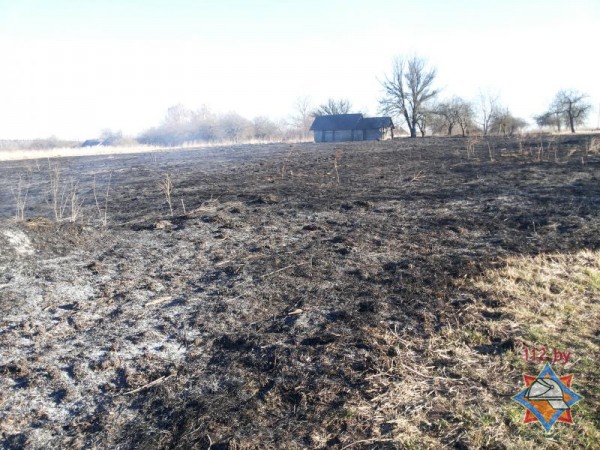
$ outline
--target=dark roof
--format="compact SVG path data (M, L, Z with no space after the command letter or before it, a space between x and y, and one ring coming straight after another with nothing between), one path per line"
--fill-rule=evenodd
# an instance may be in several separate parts
M394 125L390 117L380 117L364 118L362 114L339 114L337 115L325 115L316 117L310 129L313 131L319 131L324 130L328 131L335 130L358 130L367 129L394 128Z
M356 127L358 129L371 129L390 128L394 128L394 125L390 117L373 117L369 118L364 118L360 121Z
M310 129L314 131L329 130L348 130L355 129L357 124L363 119L362 114L339 114L337 115L325 115L316 117Z
M88 139L81 144L81 147L87 147L96 146L100 146L102 143L102 141L98 139Z

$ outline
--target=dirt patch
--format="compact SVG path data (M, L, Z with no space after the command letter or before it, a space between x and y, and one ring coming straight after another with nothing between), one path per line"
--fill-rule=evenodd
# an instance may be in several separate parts
M506 266L511 257L532 257L547 252L563 255L599 250L600 158L587 150L589 137L579 136L563 143L559 138L539 151L538 141L496 140L467 154L464 139L424 139L374 143L271 145L59 160L58 203L52 198L53 166L46 161L0 163L0 214L4 217L0 234L0 426L5 448L328 448L506 448L527 442L593 448L599 426L597 415L587 412L580 428L561 429L548 441L541 430L521 427L509 397L518 391L522 368L517 357L530 316L516 314L511 297L483 287L481 280ZM29 188L24 222L15 222L11 189L21 176ZM173 216L159 185L167 172L173 180ZM561 290L556 280L542 279L548 289ZM81 208L72 224L71 205Z

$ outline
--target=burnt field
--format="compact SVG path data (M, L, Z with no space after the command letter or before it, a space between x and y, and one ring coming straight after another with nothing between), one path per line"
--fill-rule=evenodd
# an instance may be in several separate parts
M498 448L596 448L600 443L599 391L600 193L600 155L591 135L471 141L460 138L432 138L365 143L270 145L47 160L0 162L0 431L4 448L185 448L210 449L283 448ZM523 372L538 373L541 365L522 361L523 347L541 345L571 349L573 355L563 373L575 373L575 387L586 399L574 408L574 426L558 424L549 436L537 425L522 426L523 411L511 399L521 388ZM497 280L512 280L537 296L525 300ZM172 215L163 189L167 174L172 182ZM536 267L514 276L506 270L523 266L525 260ZM529 302L542 313L528 317ZM24 220L15 219L21 197ZM547 307L561 310L555 317L543 309ZM563 264L551 273L542 268Z

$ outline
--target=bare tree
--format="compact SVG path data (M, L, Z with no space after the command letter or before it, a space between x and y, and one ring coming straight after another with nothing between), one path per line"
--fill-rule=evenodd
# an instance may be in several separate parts
M452 135L454 127L458 122L458 109L456 103L456 99L451 99L451 100L438 103L432 108L432 112L439 120L439 126L443 127L448 136Z
M527 126L527 122L520 118L513 116L511 112L507 108L496 113L490 125L489 131L490 133L501 134L505 136L511 136Z
M302 140L306 140L309 136L309 132L313 119L311 100L308 96L302 96L297 99L294 106L294 112L291 118L292 125L295 127L298 132L299 136Z
M138 138L138 142L156 145L179 145L194 138L193 133L193 121L194 115L192 111L187 109L184 105L179 104L169 108L163 120L162 124L145 131Z
M191 138L194 140L199 140L208 142L216 139L217 135L217 118L206 105L202 105L200 108L192 112L191 125Z
M461 98L457 98L456 108L456 112L457 120L458 124L461 129L462 135L464 137L469 134L474 127L475 129L475 114L474 109L472 103Z
M587 95L574 90L561 90L556 95L553 104L556 110L561 112L570 128L572 133L575 133L575 126L583 124L591 109L591 105L586 101Z
M421 135L421 137L425 137L427 130L431 127L433 120L434 115L428 110L423 110L419 115L417 119L417 127Z
M380 100L380 110L385 113L402 117L406 123L412 138L417 137L417 129L425 111L427 102L432 101L440 90L432 88L436 77L436 69L427 67L426 60L416 55L408 58L398 57L394 60L391 75L386 77L382 84L384 95Z
M180 126L184 124L189 123L193 115L192 111L188 109L182 104L178 104L168 108L164 121L167 126Z
M500 107L499 103L498 96L490 93L485 93L481 92L479 98L479 103L480 121L481 129L484 135L489 135L490 129L492 123L500 113Z
M432 134L437 135L443 134L447 134L447 125L443 117L439 115L432 112L430 115L428 122L428 126ZM435 111L436 106L431 110Z
M554 121L556 125L557 129L557 132L561 133L561 128L564 119L561 104L555 99L551 104L549 108L548 112L554 116Z
M473 107L471 103L459 97L454 97L450 99L439 103L431 108L431 116L432 114L431 124L432 130L436 133L444 132L448 135L452 135L456 125L459 126L463 136L467 135L473 127L474 117Z
M352 107L351 102L347 99L341 99L337 100L329 98L327 102L318 106L312 115L317 116L328 115L347 114L351 111Z
M261 140L272 140L280 135L280 131L278 125L271 120L265 116L258 116L253 119L253 132L254 138Z
M552 127L552 128L556 127L558 132L560 132L562 119L561 115L555 115L553 112L549 111L534 117L536 124L541 128L548 127Z
M252 136L253 128L252 122L235 112L231 112L224 115L218 120L219 127L218 128L224 139L237 143L244 141Z

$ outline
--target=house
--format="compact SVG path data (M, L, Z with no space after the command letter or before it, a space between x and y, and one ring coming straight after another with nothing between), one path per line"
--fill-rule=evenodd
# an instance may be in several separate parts
M98 139L88 139L81 144L81 147L87 147L98 146L102 145L102 141Z
M378 117L366 118L361 114L338 114L336 115L325 115L316 117L310 129L314 134L314 142L321 142L358 141L370 140L381 140L393 138L393 131L395 127L390 117Z

